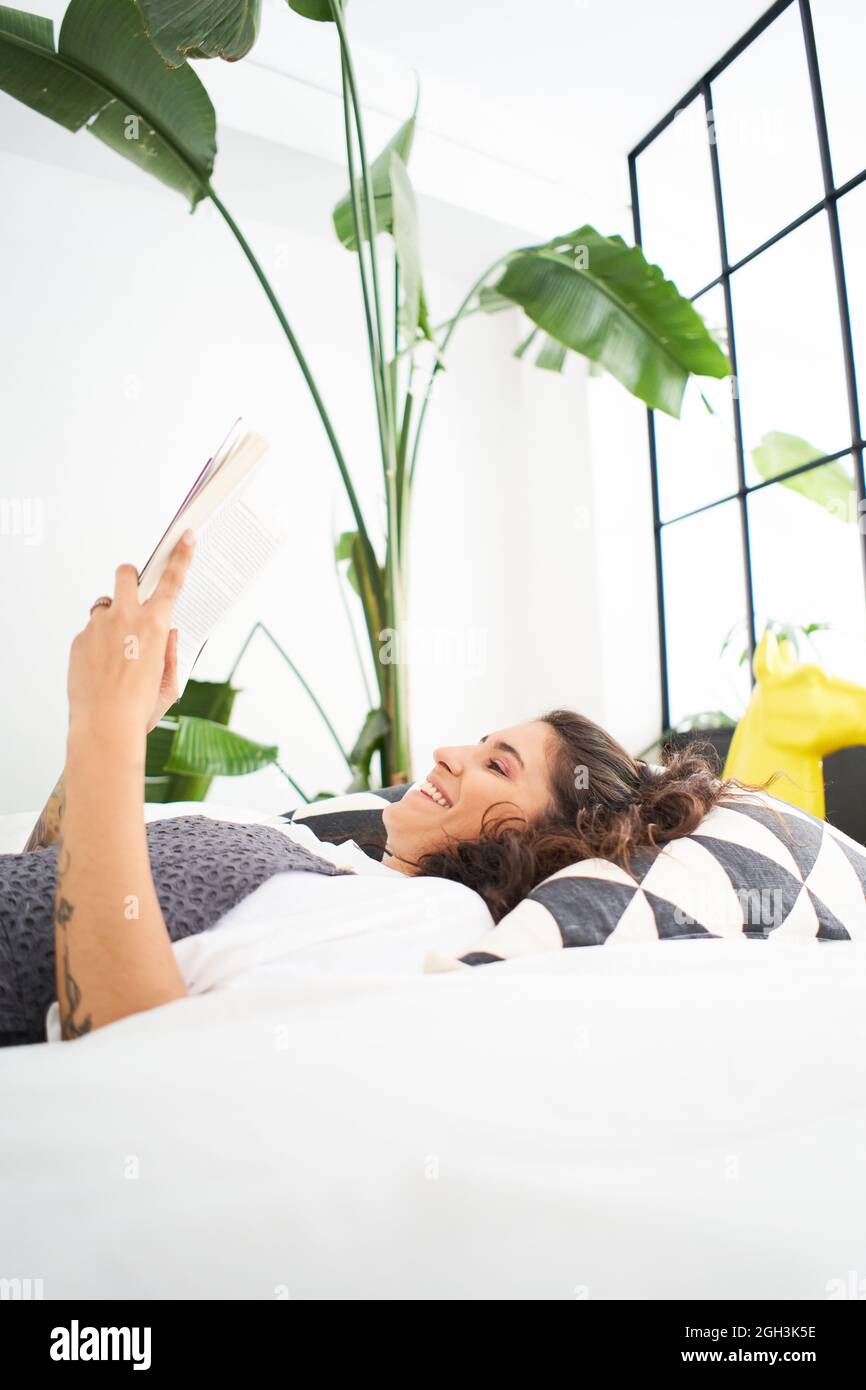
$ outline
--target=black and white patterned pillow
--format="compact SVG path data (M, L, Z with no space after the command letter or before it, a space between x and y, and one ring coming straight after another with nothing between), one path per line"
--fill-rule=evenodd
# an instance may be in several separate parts
M382 861L387 836L383 822L384 809L389 804L400 800L411 788L412 784L403 784L379 790L350 793L309 803L285 814L283 818L289 822L307 825L319 839L330 843L341 844L352 839L372 858Z
M547 878L459 959L430 952L424 970L434 972L502 961L535 952L581 946L660 940L747 938L767 940L866 940L866 848L835 828L765 793L738 793L734 802L714 807L691 835L675 840L659 853L642 852L632 858L630 872L600 858L579 862Z

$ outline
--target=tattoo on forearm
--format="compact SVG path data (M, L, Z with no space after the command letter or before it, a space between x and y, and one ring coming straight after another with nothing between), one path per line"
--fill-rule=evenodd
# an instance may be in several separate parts
M62 988L58 988L58 997L62 1040L71 1040L82 1036L92 1030L92 1015L77 1016L81 1006L81 990L71 971L69 943L69 926L74 914L74 906L63 893L63 879L70 862L70 854L61 841L58 857L57 881L54 912L55 948L60 954L62 973L58 970L58 980L62 979Z
M64 930L63 961L63 975L65 999L65 1008L62 1000L60 1004L61 1024L61 1036L63 1040L71 1040L87 1034L92 1028L92 1019L89 1014L79 1020L75 1016L81 1002L81 990L70 971L68 938Z
M24 848L26 852L51 845L59 838L62 816L65 789L63 776L61 776L44 807L32 831Z

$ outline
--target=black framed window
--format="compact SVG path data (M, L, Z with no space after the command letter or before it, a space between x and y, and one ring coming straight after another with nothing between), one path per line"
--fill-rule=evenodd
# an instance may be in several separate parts
M748 698L755 644L769 621L800 628L821 625L819 656L845 674L866 684L866 503L861 416L866 407L866 86L862 78L866 8L852 0L778 0L631 151L629 160L635 239L693 301L730 356L734 375L724 383L698 379L688 385L681 420L647 412L656 549L663 728L703 711L723 710L736 718Z

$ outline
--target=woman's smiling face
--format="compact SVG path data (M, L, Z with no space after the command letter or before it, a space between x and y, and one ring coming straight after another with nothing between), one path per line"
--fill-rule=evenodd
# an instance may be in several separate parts
M435 767L400 800L387 806L383 819L388 838L384 864L411 875L420 856L440 850L451 841L478 839L487 812L489 824L500 817L534 820L548 810L552 797L549 766L551 743L557 735L543 721L534 721L485 735L477 744L435 749Z

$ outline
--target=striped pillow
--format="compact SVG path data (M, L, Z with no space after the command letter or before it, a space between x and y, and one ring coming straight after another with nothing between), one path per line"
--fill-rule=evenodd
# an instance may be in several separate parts
M866 940L866 848L833 827L765 793L735 793L733 801L713 808L693 833L672 842L657 854L645 850L632 857L629 872L600 858L576 863L545 879L466 954L457 959L431 952L425 962L425 971L453 970L501 961L541 951L627 942L727 938L802 941Z
M284 814L283 819L293 823L305 824L323 841L339 844L353 839L371 858L382 861L387 836L383 822L384 809L389 804L400 800L411 788L411 784L404 784L375 791L361 791L311 802Z

